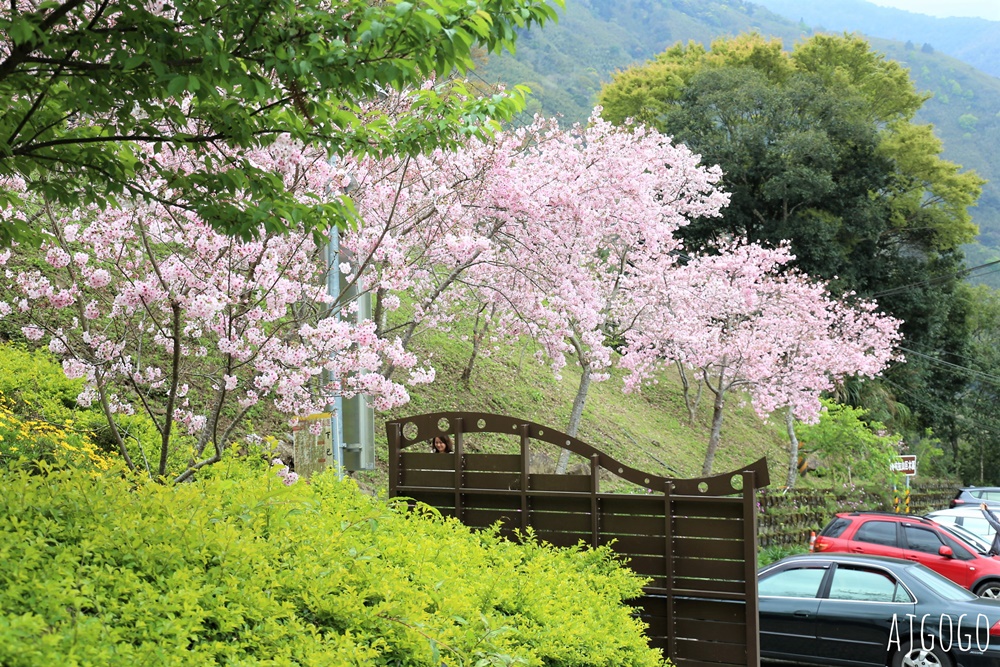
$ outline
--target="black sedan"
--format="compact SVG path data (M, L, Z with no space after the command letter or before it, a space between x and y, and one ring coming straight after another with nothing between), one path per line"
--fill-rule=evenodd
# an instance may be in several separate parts
M789 557L759 570L760 647L762 659L833 666L912 667L1000 667L1000 601L981 598L920 564L911 561L843 553L821 553Z

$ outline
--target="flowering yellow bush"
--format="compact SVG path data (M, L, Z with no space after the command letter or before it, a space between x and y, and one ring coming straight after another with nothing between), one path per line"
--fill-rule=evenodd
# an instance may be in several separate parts
M113 461L101 453L84 433L77 432L73 427L74 421L69 418L59 425L44 421L24 419L15 414L11 409L8 400L0 393L0 464L7 466L19 461L32 462L41 460L67 463L102 470L111 469Z

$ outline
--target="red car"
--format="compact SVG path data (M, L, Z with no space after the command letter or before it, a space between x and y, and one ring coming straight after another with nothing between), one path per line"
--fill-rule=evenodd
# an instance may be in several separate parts
M982 597L1000 598L1000 559L981 554L974 548L931 520L918 516L876 512L838 513L816 538L810 550L818 552L844 552L886 556L919 562Z

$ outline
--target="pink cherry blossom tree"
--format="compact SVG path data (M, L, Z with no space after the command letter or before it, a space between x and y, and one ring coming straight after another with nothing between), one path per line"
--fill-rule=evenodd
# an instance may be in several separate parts
M338 319L336 310L352 306L326 294L323 257L311 235L300 230L285 234L272 233L262 224L257 240L242 241L219 233L178 203L167 182L156 180L142 185L153 196L127 201L120 209L82 208L66 212L38 203L48 233L43 248L44 262L36 267L15 248L0 255L6 278L0 286L0 315L19 318L26 338L47 342L50 350L62 357L66 375L86 381L77 402L100 407L124 461L131 469L140 469L116 423L116 415L141 410L153 421L160 436L151 476L182 481L202 467L218 461L249 410L263 400L291 419L324 410L333 395L369 394L377 408L391 408L409 400L405 388L377 373L387 360L399 368L414 368L416 360L398 341L378 337L373 322L355 324ZM319 155L281 138L267 148L245 154L255 165L286 180L284 186L304 200L336 196L348 179ZM197 168L189 151L163 152L154 157L175 171ZM194 442L176 466L177 428ZM412 381L429 381L431 373L415 368Z
M635 390L664 364L676 361L699 371L704 382L714 396L712 424L702 475L710 475L720 440L726 398L732 390L745 390L754 409L764 418L784 407L790 417L813 423L819 418L821 393L832 389L837 381L849 375L876 376L893 358L899 322L878 313L874 303L861 301L850 303L830 297L826 285L788 267L793 258L786 245L772 250L756 244L724 243L717 254L696 255L661 277L659 285L650 285L646 294L650 301L639 325L628 334L623 363L631 372L625 386ZM787 421L793 450L795 446L793 422ZM792 451L792 467L798 451Z
M643 289L646 274L661 274L674 260L671 252L679 246L674 231L693 217L716 215L729 199L715 187L721 173L701 166L697 156L654 131L637 127L615 127L601 120L598 109L587 126L563 130L551 121L538 119L528 127L501 133L489 142L471 141L456 152L379 162L371 160L357 165L359 191L355 196L365 225L344 240L354 251L374 257L367 281L377 292L376 313L399 305L391 291L405 284L415 304L412 318L404 325L403 340L407 344L418 327L446 325L460 313L473 311L500 341L529 335L539 343L540 354L557 374L572 359L583 371L566 432L576 434L591 382L606 379L613 357L611 343L630 327L638 307L635 291Z

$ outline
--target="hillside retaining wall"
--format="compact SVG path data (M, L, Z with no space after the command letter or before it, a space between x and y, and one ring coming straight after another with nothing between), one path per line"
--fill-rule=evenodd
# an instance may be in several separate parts
M836 513L869 510L894 511L894 495L892 489L872 489L859 486L846 486L838 490L822 489L763 489L758 492L758 540L761 548L808 544L811 531L820 531ZM939 509L947 508L958 487L958 482L934 480L919 481L913 480L910 491L909 514L922 514ZM905 494L899 489L900 512L905 511Z

